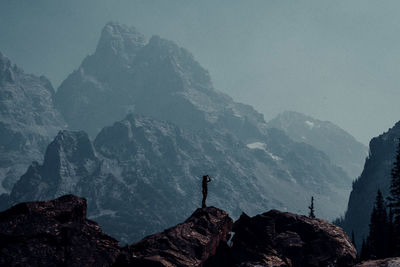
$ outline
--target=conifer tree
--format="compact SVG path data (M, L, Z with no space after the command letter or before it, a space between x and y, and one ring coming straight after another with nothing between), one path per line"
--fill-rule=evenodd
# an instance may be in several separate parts
M308 206L309 212L309 218L315 219L313 218L315 218L314 203L314 198L312 195L311 199L311 203L309 207Z
M392 209L393 221L392 220L394 237L392 250L394 255L392 256L396 256L400 253L395 252L400 250L400 137L399 139L397 153L393 166L391 173L390 196L388 199L390 208Z
M369 247L367 241L364 239L363 238L361 249L359 258L360 262L363 261L370 259Z
M375 203L373 210L371 214L371 219L369 227L369 235L367 239L369 248L370 257L378 259L387 257L387 243L388 223L387 219L386 206L382 194L380 190L378 190Z
M387 231L387 257L391 257L395 256L396 242L395 243L396 239L395 237L396 235L394 225L392 208L390 206L389 208L388 224Z

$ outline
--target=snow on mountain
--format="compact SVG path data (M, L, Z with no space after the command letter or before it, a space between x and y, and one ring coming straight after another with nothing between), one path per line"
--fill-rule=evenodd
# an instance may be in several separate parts
M41 161L46 147L60 129L67 127L61 116L56 110L53 105L54 90L48 80L44 76L38 77L24 73L22 69L12 64L9 59L0 53L0 193L10 191L13 185L26 170L26 167L34 160Z
M291 111L285 111L277 116L277 117L268 122L268 127L282 130L294 141L307 143L324 152L329 156L333 163L345 170L352 180L358 177L361 173L365 159L368 155L368 151L367 147L360 143L355 138L345 131L331 122L318 120L300 113Z

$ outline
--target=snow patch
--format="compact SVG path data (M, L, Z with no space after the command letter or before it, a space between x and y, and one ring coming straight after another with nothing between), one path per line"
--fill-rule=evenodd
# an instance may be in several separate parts
M311 130L314 126L314 123L310 121L306 120L305 123Z
M253 142L255 143L250 143L246 145L249 149L257 149L262 150L268 154L273 160L277 161L281 160L281 158L275 155L269 151L267 149L267 145L265 143L259 142Z

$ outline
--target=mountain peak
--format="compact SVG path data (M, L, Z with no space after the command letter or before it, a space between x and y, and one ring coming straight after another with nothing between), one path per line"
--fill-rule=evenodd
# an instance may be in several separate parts
M96 53L111 55L122 57L129 60L132 59L132 56L136 55L137 51L146 44L146 40L143 34L137 31L135 27L129 27L129 26L113 22L108 22L102 30L101 35L96 51Z

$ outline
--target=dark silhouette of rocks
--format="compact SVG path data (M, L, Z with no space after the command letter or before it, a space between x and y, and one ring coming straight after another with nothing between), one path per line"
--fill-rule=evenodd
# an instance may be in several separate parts
M159 233L151 235L134 244L121 248L118 241L104 233L96 223L86 218L86 200L72 195L67 195L51 201L21 203L0 214L0 266L138 266L142 267L153 266L166 267L179 266L202 266L206 267L225 266L229 267L242 266L280 266L299 267L328 266L345 267L354 265L357 252L342 229L326 221L274 210L252 217L243 214L234 224L227 212L214 207L210 207L198 209L184 222ZM232 239L230 231L235 232Z
M272 210L266 213L252 217L243 214L235 223L233 229L234 235L232 239L232 245L229 258L230 261L229 266L291 266L295 267L299 266L303 267L334 266L342 267L354 265L356 257L356 250L345 233L342 229L324 220L318 219L312 219L304 216Z
M372 260L363 262L359 264L355 265L355 267L393 267L400 266L400 258L386 258L388 259Z
M103 232L96 222L86 219L86 200L72 195L66 195L55 200L50 201L21 203L0 214L0 266L109 266L114 262L120 251L120 247L118 241Z
M118 259L117 266L202 266L206 260L217 252L217 248L229 239L233 221L226 212L214 207L201 208L197 209L184 223L179 224L160 233L149 236L137 243L127 247Z

